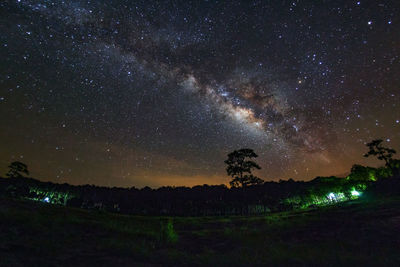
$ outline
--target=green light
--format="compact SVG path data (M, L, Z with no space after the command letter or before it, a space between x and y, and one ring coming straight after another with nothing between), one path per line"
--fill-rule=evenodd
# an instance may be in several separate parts
M369 180L374 181L376 181L377 180L374 174L375 173L370 172L369 175Z

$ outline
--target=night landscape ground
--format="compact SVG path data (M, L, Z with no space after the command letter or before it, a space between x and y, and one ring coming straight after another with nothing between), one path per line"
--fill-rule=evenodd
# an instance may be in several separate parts
M255 266L259 265L284 266L400 266L400 197L349 201L336 206L308 210L274 213L266 216L194 217L176 217L132 216L77 209L27 201L19 201L0 198L0 266L119 266L204 265Z

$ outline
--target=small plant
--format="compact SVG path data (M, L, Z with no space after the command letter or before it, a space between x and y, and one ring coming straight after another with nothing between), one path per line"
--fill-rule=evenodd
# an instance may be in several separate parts
M165 220L164 220L160 222L160 228L159 239L160 243L164 243L171 244L176 243L178 239L178 236L173 227L173 224L172 219L168 219L165 223Z

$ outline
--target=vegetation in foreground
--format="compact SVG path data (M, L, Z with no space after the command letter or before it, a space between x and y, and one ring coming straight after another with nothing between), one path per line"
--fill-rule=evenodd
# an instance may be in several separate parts
M130 189L61 185L42 182L22 176L29 173L25 164L18 162L11 163L7 179L0 179L0 266L78 266L203 265L253 266L258 265L285 266L289 265L342 266L357 265L400 266L400 193L399 160L392 159L395 150L381 147L381 139L368 144L371 150L364 156L376 156L387 164L379 169L354 165L348 178L319 177L309 182L284 181L279 183L264 182L250 172L259 165L244 159L256 157L250 149L237 151L229 155L227 173L232 176L232 188L221 186L204 186L189 188ZM214 214L219 216L190 217L190 215L207 215ZM250 215L257 214L262 216L232 216L232 214ZM170 217L181 214L189 217ZM139 216L134 213L153 216Z
M393 266L400 266L400 227L400 196L387 198L361 199L320 208L297 211L272 213L266 216L246 217L242 216L220 217L165 217L124 215L99 211L91 211L24 200L0 199L0 266L78 266L97 265L101 266L176 265L261 265L269 264L274 266L285 265Z

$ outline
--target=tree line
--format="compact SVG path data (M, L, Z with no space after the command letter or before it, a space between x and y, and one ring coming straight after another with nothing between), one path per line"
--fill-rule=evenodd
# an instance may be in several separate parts
M43 182L24 176L29 174L28 168L23 162L15 162L11 163L5 178L0 179L0 195L11 197L28 199L62 205L82 208L104 210L129 214L166 215L196 216L215 215L240 215L261 214L276 211L307 208L330 204L356 198L371 191L387 194L399 194L399 178L400 160L393 159L395 150L383 147L381 140L375 140L367 144L369 150L364 156L376 156L385 162L385 166L378 168L366 167L359 165L354 165L346 178L330 177L319 177L307 182L290 180L275 182L265 182L261 179L253 175L253 171L261 167L252 160L258 157L252 149L243 149L231 152L225 162L227 174L232 178L229 189L226 185L202 185L191 187L176 187L166 186L155 189L148 187L140 189L134 188L112 188L90 185L74 186L67 184L57 184L49 182Z

